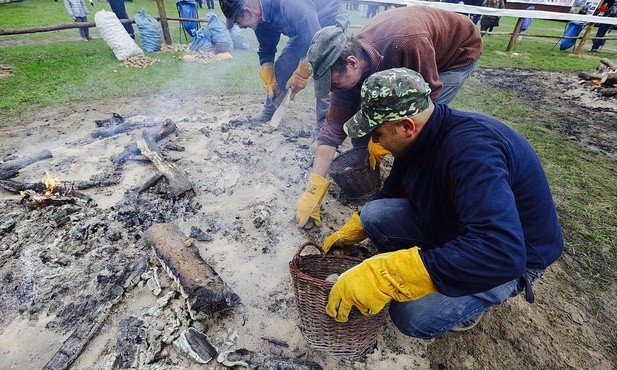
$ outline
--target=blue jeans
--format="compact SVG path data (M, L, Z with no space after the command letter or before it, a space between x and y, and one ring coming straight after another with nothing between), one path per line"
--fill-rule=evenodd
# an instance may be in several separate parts
M80 35L82 38L86 38L89 37L89 28L87 27L80 27L79 30ZM75 22L87 22L87 17L75 17Z
M526 276L508 282L484 292L458 297L449 297L439 293L431 294L416 300L405 302L391 301L389 308L389 314L396 327L405 335L423 339L430 339L441 335L460 323L468 321L484 312L493 306L500 304L524 291L526 286L525 277L532 286L541 276L544 270L538 269L527 269ZM420 232L407 199L381 199L369 202L363 208L361 212L361 219L364 230L369 237L373 241L380 252L386 252L409 248L415 245L429 246L434 244Z
M438 103L449 104L474 70L477 63L477 60L470 65L458 69L442 72L439 73L439 78L443 85L442 90L436 102Z

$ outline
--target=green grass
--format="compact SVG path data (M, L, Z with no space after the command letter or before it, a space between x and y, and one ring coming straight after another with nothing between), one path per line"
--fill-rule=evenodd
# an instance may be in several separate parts
M159 61L145 69L124 68L101 38L88 42L80 42L77 29L28 35L0 36L0 63L13 65L13 76L0 78L0 117L9 117L42 107L140 94L186 92L196 95L260 92L262 87L257 75L258 62L255 51L233 51L234 60L207 64L182 62L180 58L184 53L168 51L147 54ZM600 284L614 282L616 275L617 195L617 161L604 155L591 153L553 132L537 125L540 120L549 121L553 119L521 103L510 91L484 86L472 77L455 100L453 106L486 113L502 119L527 137L539 153L549 177L565 234L567 252L562 261L574 271L579 271ZM617 61L617 53L611 51L614 41L608 41L604 51L598 54L563 52L554 46L558 40L526 37L514 47L513 53L505 53L510 36L492 35L484 37L484 51L479 63L479 68L519 68L554 71L594 71L603 56ZM43 0L27 0L19 3L0 4L0 29L72 23L61 1ZM534 20L528 34L563 35L565 22ZM157 17L156 3L151 0L135 0L126 4L128 13L131 17L142 8ZM501 24L495 31L504 32L513 30L516 18L502 18ZM179 42L178 23L171 21L170 25L173 42ZM352 24L358 25L367 21L357 12L351 12ZM168 16L177 15L174 2L167 0L165 4ZM108 2L95 0L94 10L109 9ZM245 31L254 49L257 45L252 31ZM200 9L200 17L204 16L208 9ZM513 122L511 117L528 117ZM93 20L96 11L92 10L89 20ZM97 30L91 29L93 36L98 36ZM350 33L356 33L358 29L353 27Z

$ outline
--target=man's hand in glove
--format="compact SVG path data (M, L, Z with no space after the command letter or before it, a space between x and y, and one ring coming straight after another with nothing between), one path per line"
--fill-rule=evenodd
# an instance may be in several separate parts
M312 75L312 68L310 64L302 58L298 64L296 69L288 81L286 87L291 90L290 99L294 101L295 96L298 92L306 87L308 78Z
M386 253L379 254L366 260L342 274L331 290L326 308L326 314L332 317L339 322L346 322L351 309L354 305L363 315L376 315L393 299L399 302L404 302L420 298L426 295L438 292L421 259L418 246L413 248Z
M272 63L264 63L259 73L259 75L262 80L264 84L265 89L269 98L272 99L276 95L280 94L280 90L277 84L275 75L274 64Z
M320 207L324 197L331 183L323 177L314 173L311 173L307 186L307 188L298 201L296 207L296 218L298 227L303 227L311 217L317 227L321 226L320 213Z
M337 231L328 236L324 242L322 248L325 254L329 251L332 246L350 246L367 238L367 236L362 227L360 217L358 213L355 211L348 221Z
M381 162L386 155L391 153L385 149L378 143L374 143L371 137L368 143L369 161L369 166L373 171L377 165Z

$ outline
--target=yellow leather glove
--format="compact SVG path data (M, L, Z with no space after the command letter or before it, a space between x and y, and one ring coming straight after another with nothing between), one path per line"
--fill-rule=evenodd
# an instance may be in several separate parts
M413 248L380 254L370 258L340 275L337 281L331 290L326 308L326 314L332 317L339 322L346 322L351 309L354 305L363 315L377 315L392 299L402 302L418 299L426 295L438 292L421 259L418 246Z
M267 64L262 67L259 73L259 75L262 80L264 84L265 89L269 98L272 99L276 95L280 94L280 90L278 86L276 81L274 65L272 64Z
M381 162L386 155L391 153L385 149L378 143L374 143L371 137L368 143L369 161L369 166L373 171L377 165Z
M296 205L296 218L298 227L304 227L310 217L312 218L316 226L321 227L320 212L320 207L324 197L330 185L329 181L323 177L314 173L310 173L306 191L301 196Z
M307 60L301 59L296 69L288 81L286 87L291 90L290 99L294 101L295 96L298 92L306 87L308 79L312 73L312 69L311 64L306 61Z
M350 246L367 238L367 236L362 227L360 217L358 213L355 211L348 221L337 231L333 233L325 239L322 248L325 254L329 251L332 246Z

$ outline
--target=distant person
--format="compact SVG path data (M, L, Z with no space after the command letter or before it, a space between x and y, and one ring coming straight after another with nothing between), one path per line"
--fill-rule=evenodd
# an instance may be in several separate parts
M214 2L214 0L206 0L207 8L210 9L215 9Z
M607 42L604 38L608 32L612 29L613 26L609 24L599 24L598 29L594 38L590 52L596 52ZM617 6L613 0L613 3L606 3L602 6L606 6L602 10L598 12L598 16L609 17L617 17Z
M480 18L480 29L482 37L485 33L489 32L493 32L493 28L499 26L500 16L482 15ZM485 7L502 9L505 8L505 4L504 0L485 0L482 6Z
M88 22L87 16L90 14L85 4L85 0L64 0L64 4L69 14L75 22ZM89 35L89 27L80 27L79 30L80 35L84 41L88 41L92 39Z
M586 4L579 9L578 14L585 15L589 14L589 13L591 10L592 6L591 2L587 2Z
M115 13L119 20L130 19L126 11L125 4L125 0L108 0L111 8L114 13ZM135 34L134 29L131 23L123 23L123 26L131 38L135 39Z
M379 5L374 4L370 4L368 5L367 6L367 12L366 17L370 19L370 18L374 17L377 13L379 8Z

